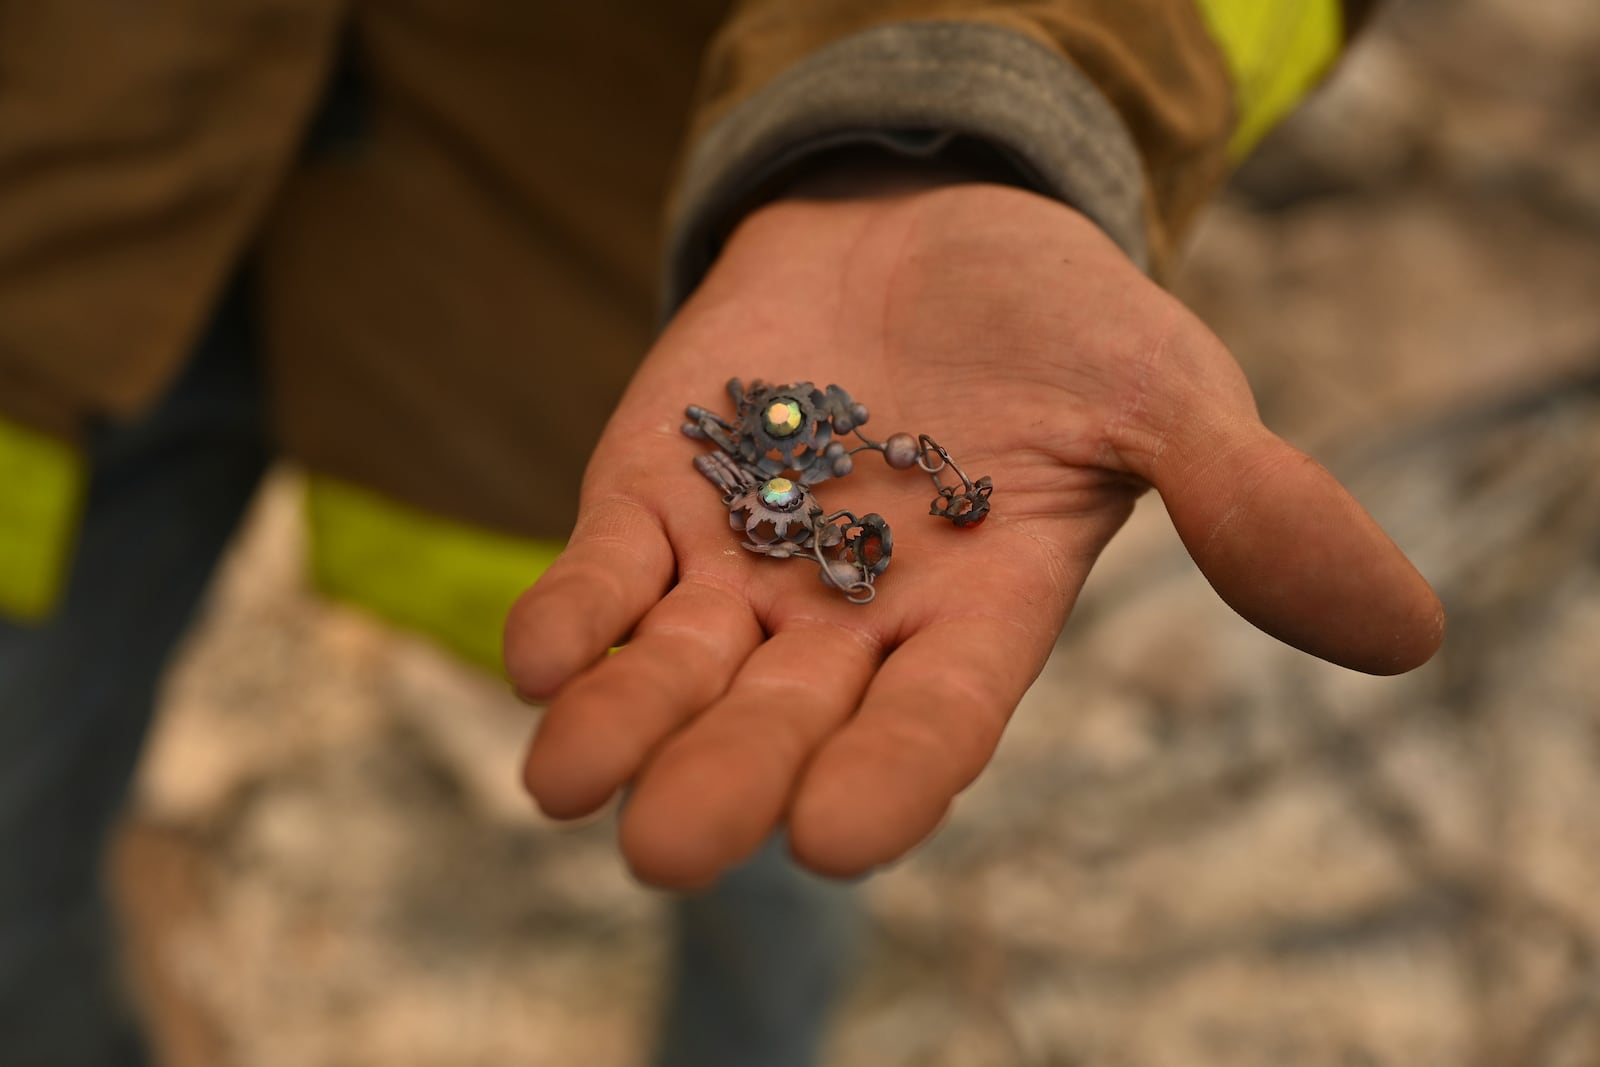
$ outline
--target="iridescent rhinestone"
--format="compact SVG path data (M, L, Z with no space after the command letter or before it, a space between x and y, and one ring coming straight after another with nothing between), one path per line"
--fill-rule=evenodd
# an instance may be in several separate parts
M762 503L769 509L777 511L789 511L799 506L805 491L790 479L782 477L774 477L763 484L759 490Z
M799 431L804 421L804 416L799 402L791 397L780 397L773 400L763 411L763 424L767 432L775 437L789 437Z

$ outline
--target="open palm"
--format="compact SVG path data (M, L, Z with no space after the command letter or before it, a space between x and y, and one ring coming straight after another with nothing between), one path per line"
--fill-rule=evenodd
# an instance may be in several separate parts
M1090 221L1058 203L1001 185L958 184L885 190L870 196L781 200L749 217L638 372L592 459L570 548L514 608L506 629L507 666L519 691L550 703L528 756L526 783L545 811L559 818L587 815L632 783L620 833L624 855L644 880L677 888L705 885L786 825L796 857L821 873L851 875L893 859L924 838L989 759L1009 715L1044 663L1093 562L1146 487L1156 487L1187 547L1217 591L1252 623L1315 655L1371 673L1401 672L1427 660L1443 634L1439 602L1399 551L1323 469L1262 427L1240 368L1201 324L1133 267ZM989 521L969 532L928 516L929 480L862 453L851 476L815 488L826 510L879 511L894 529L895 554L870 606L855 606L818 580L815 567L764 559L739 547L717 492L690 463L706 447L679 434L687 403L731 413L722 386L730 378L838 383L871 409L869 436L928 433L995 486Z

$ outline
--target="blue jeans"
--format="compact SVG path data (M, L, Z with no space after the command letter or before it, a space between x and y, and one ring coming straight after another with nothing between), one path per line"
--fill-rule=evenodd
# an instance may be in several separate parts
M237 291L228 296L182 376L153 410L136 422L97 429L90 442L91 483L78 551L63 606L44 626L30 627L0 622L0 1063L22 1067L133 1067L147 1063L137 1028L110 979L116 943L102 895L101 856L127 790L152 713L157 683L271 457L246 303ZM857 920L849 890L799 873L776 842L709 892L679 901L677 946L656 1062L664 1067L802 1067L814 1063L823 1027L847 968Z

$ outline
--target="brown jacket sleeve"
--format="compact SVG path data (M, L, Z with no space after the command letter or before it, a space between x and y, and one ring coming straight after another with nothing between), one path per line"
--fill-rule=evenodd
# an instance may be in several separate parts
M1012 163L1018 183L1066 201L1096 220L1136 261L1159 271L1193 217L1227 174L1236 103L1229 62L1200 9L1226 6L1188 0L864 0L741 0L713 42L704 69L686 157L669 217L669 302L681 298L702 274L731 223L775 173L816 152L844 143L876 141L912 154L935 151L943 138L979 139ZM1352 26L1370 4L1353 0L1343 15Z

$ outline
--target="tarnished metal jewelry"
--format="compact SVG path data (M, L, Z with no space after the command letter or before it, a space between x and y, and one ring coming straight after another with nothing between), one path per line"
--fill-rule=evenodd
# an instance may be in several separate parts
M937 492L929 512L963 529L975 528L988 516L992 486L989 476L971 480L943 447L926 434L895 433L880 443L858 431L869 419L868 409L835 384L820 390L810 381L774 386L755 379L747 389L739 379L730 379L725 387L736 408L732 421L697 405L688 405L682 432L690 438L710 442L719 450L694 457L694 466L721 492L732 528L743 533L745 549L770 557L810 559L818 565L821 580L859 605L875 599L874 581L888 568L894 543L888 523L877 513L827 512L812 493L815 485L852 472L855 453L877 451L893 469L918 468L929 476ZM852 433L862 443L850 449L841 438Z

